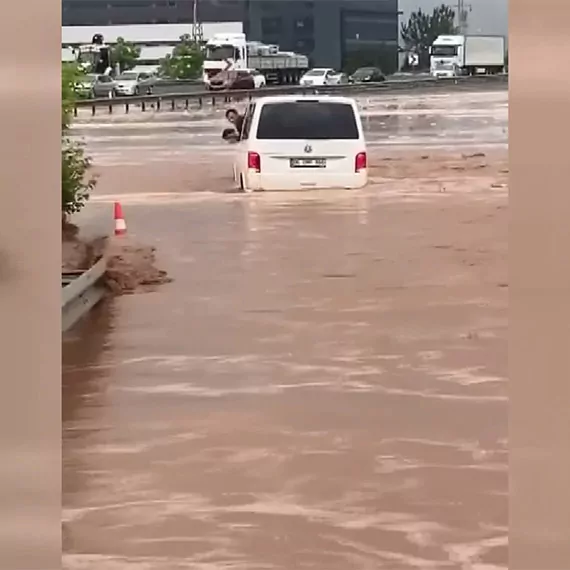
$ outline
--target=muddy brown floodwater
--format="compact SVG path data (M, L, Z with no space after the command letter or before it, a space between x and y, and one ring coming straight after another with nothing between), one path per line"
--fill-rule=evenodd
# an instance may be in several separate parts
M371 185L360 191L316 191L243 195L231 193L230 155L193 150L191 155L128 166L117 155L112 164L101 166L101 181L84 224L94 229L116 199L122 200L131 236L157 247L161 265L174 280L153 292L112 299L64 338L63 409L64 568L91 570L329 570L426 569L489 570L507 567L508 486L507 445L507 197L508 169L506 145L477 146L476 127L470 127L471 147L381 146L371 151Z

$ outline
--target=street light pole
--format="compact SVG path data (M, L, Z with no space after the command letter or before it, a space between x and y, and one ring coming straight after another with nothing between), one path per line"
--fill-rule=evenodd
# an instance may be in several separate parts
M192 15L192 28L191 37L194 44L201 45L203 38L203 28L201 24L198 20L198 0L192 0L193 4Z
M467 15L470 10L472 5L468 4L466 9L466 6L464 0L457 0L457 15L458 31L460 35L464 35L467 31Z

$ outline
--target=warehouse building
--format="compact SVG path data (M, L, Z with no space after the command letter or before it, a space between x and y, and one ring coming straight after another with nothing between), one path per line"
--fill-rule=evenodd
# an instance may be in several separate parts
M376 64L389 72L397 66L398 36L398 0L197 0L198 19L204 24L215 22L242 22L244 31L249 39L279 45L281 49L299 52L310 56L313 65L338 68L372 64ZM191 24L193 15L193 0L63 0L63 26L108 26L136 24Z

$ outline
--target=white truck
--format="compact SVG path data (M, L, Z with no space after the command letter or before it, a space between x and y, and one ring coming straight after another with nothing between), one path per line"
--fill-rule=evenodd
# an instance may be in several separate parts
M506 50L505 45L505 40L504 36L476 35L439 35L430 48L430 74L434 77L452 77L460 75L474 75L479 73L490 74L496 74L504 71Z
M296 84L309 67L309 62L307 56L290 52L281 52L278 45L268 45L257 42L248 42L244 33L228 33L224 34L215 34L205 43L205 57L203 65L203 82L208 85L210 79L222 70L255 70L262 74L266 79L267 84Z

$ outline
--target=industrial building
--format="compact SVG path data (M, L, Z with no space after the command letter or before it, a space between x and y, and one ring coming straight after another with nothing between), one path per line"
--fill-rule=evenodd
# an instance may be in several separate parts
M259 0L250 0L247 4L247 14L244 26L249 38L267 43L276 43L283 49L301 52L310 56L314 65L339 68L352 58L364 60L365 55L378 54L380 60L389 60L397 65L398 33L398 0L319 0L315 1Z
M294 51L308 55L313 65L340 68L347 65L355 66L376 63L388 72L397 66L398 36L398 0L319 0L315 1L293 0L196 0L198 20L204 24L215 22L242 22L244 31L249 39L279 45L282 50ZM194 0L63 0L63 26L99 26L141 24L188 24L188 34L193 17Z

